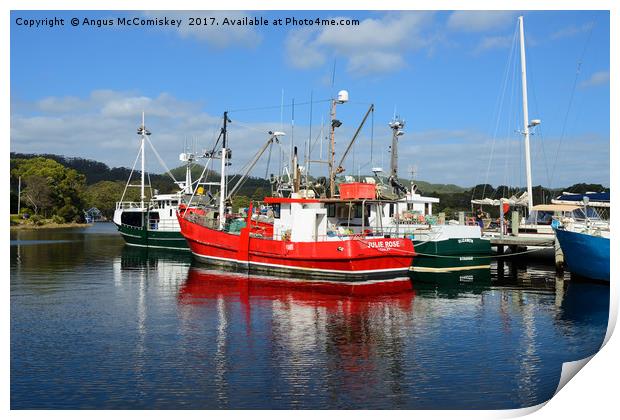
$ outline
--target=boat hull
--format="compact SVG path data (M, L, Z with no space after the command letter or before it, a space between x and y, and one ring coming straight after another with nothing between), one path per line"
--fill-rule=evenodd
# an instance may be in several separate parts
M127 244L131 246L150 248L157 248L184 251L189 251L189 247L186 240L182 235L180 231L163 231L151 230L143 228L117 224L117 229Z
M598 237L582 233L568 231L561 229L556 229L556 235L562 250L566 264L570 272L579 276L597 280L610 281L610 242L609 238Z
M413 241L416 250L416 254L425 254L434 255L455 256L488 255L492 254L490 241L486 239L474 238L453 238L436 241Z
M457 271L462 271L482 269L489 269L491 258L491 248L489 240L477 238L454 238L436 241L413 241L416 252L416 264L412 267L412 271L428 273L445 273Z
M383 238L379 239L302 242L282 241L251 237L247 228L242 229L239 235L232 234L206 227L179 217L182 233L196 259L201 262L241 269L250 273L291 274L305 278L336 280L340 282L352 282L378 280L406 276L413 259L413 245L410 240Z

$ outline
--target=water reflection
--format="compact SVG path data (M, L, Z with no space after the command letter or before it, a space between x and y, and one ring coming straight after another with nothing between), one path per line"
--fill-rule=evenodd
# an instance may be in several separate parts
M411 291L379 296L360 296L322 292L316 288L281 286L265 278L215 270L194 263L188 253L126 247L116 232L111 234L65 233L22 236L11 247L11 408L361 408L476 408L480 409L525 407L547 400L555 390L563 362L589 356L599 348L606 331L610 287L571 281L570 276L556 276L553 267L538 263L494 262L490 269L428 275L413 273Z
M214 359L218 401L223 402L222 377L228 372L226 362L237 349L228 347L228 343L235 330L230 327L231 308L240 307L243 316L245 343L250 346L267 334L272 351L270 364L277 366L273 379L283 381L282 385L296 403L316 393L317 380L327 396L332 395L336 404L344 403L338 395L346 388L349 398L361 401L367 398L370 389L380 387L385 392L384 384L389 384L391 398L406 401L402 381L405 358L404 338L412 323L412 311L415 295L412 291L382 296L353 296L320 292L311 287L290 288L290 282L283 280L289 287L278 285L278 279L245 275L208 269L193 265L189 270L187 282L181 287L178 298L182 314L190 318L195 313L194 305L209 306L215 309L218 321ZM319 367L323 372L320 378L308 372ZM266 325L262 323L266 315L269 319Z
M561 310L558 314L558 319L564 321L586 325L594 323L606 325L609 317L609 309L610 301L609 286L606 284L587 282L569 281L565 287L565 291L561 306Z
M447 298L457 298L462 295L467 294L476 294L478 295L491 288L491 272L489 268L484 268L480 269L472 269L439 273L428 273L412 272L412 279L416 292L421 296L433 296Z

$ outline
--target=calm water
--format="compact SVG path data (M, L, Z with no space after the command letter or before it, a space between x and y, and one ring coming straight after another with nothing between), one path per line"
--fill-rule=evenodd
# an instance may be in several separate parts
M256 286L243 277L207 269L192 262L190 255L168 252L154 252L126 247L112 225L100 224L88 229L11 232L11 408L159 408L163 409L268 408L402 408L413 409L456 408L461 409L520 408L549 400L557 386L562 362L585 358L598 350L606 332L610 287L603 285L569 281L570 275L557 279L552 267L532 263L494 264L491 271L444 277L414 278L415 292L381 297L354 298Z

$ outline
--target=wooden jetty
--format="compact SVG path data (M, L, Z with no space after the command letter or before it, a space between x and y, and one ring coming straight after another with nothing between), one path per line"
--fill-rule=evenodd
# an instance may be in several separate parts
M503 235L490 238L491 247L496 247L497 251L497 255L504 255L506 248L510 250L511 253L517 253L525 250L529 247L536 247L553 249L556 269L559 271L563 270L564 257L561 249L555 235L548 235L548 237L535 237L521 236Z

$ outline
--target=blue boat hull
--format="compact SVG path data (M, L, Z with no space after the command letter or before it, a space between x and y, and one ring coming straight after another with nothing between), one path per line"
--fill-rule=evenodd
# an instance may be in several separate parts
M575 274L592 279L610 281L610 240L606 238L558 229L555 232L564 255L564 259L570 271Z

